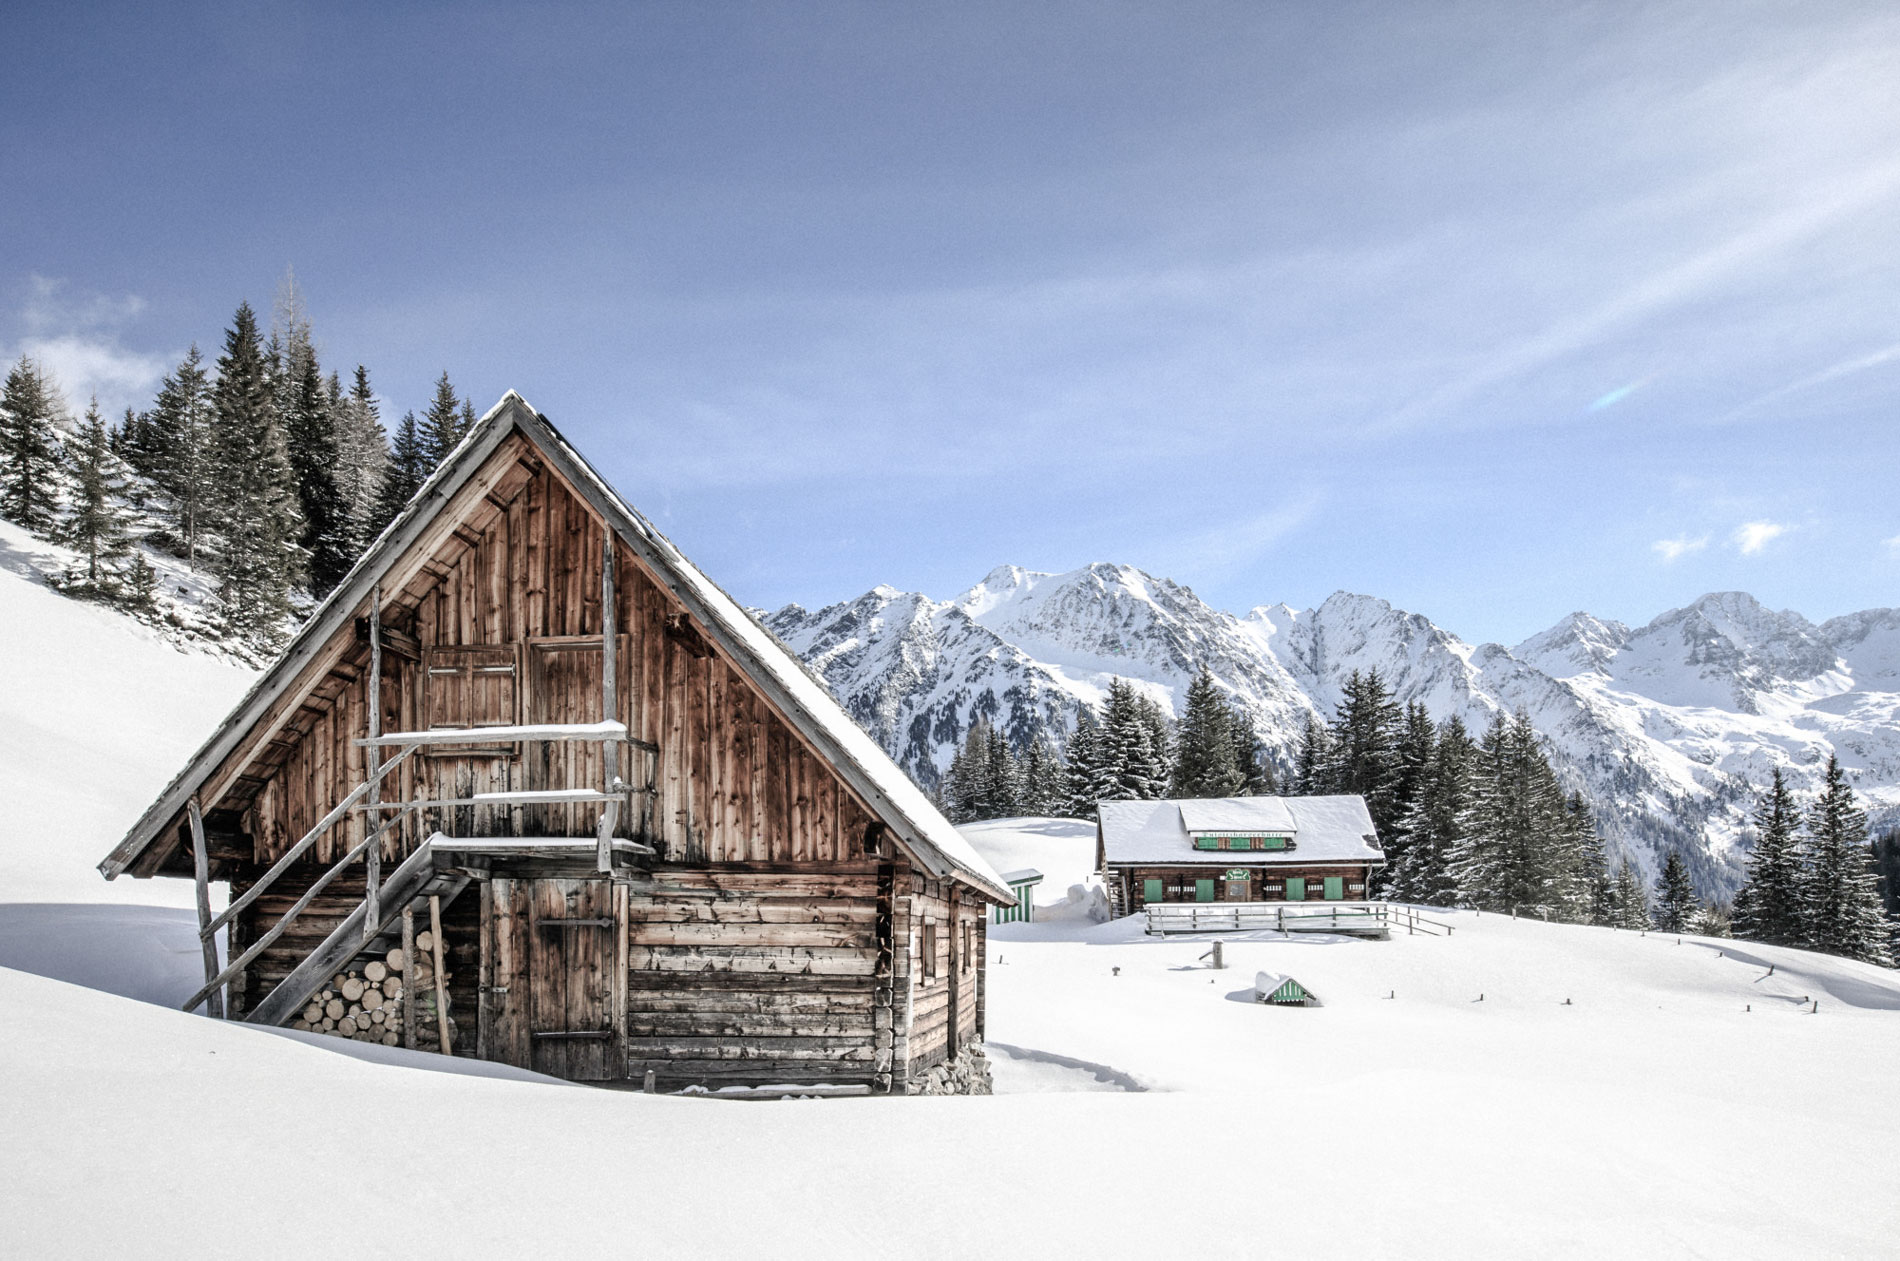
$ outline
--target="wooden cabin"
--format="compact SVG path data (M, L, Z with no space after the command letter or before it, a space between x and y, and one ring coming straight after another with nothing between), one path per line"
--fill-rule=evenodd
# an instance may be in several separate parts
M1097 863L1115 916L1129 914L1151 903L1270 903L1318 901L1367 901L1371 873L1385 862L1364 798L1354 795L1099 802L1097 808Z
M787 650L613 491L544 418L511 392L468 435L100 868L106 878L172 876L196 880L208 980L186 1010L499 1061L575 1080L675 1088L803 1084L897 1093L988 1089L982 1054L986 909L1015 899L983 859ZM207 885L229 882L229 908L212 915ZM225 965L214 948L219 929L229 933Z

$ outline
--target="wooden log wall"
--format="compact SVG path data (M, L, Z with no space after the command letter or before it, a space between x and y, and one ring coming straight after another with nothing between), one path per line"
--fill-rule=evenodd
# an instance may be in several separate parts
M900 1022L904 1036L902 1068L893 1070L899 1081L950 1059L980 1036L982 932L987 905L954 884L924 878L912 873L904 921L908 926L908 949L903 952L906 971L899 983L906 985L908 1020Z
M637 1082L651 1069L662 1088L791 1082L873 1083L877 1070L876 987L880 941L879 869L876 863L859 862L814 872L810 868L730 866L662 871L652 892L637 893L630 899L627 1013L628 1076Z
M632 836L647 818L671 861L829 863L858 858L870 813L828 767L811 753L751 684L714 649L669 594L623 546L616 553L618 715L637 738L659 746L654 798L638 798L622 816L621 834ZM487 646L506 650L514 664L511 713L489 716L518 722L590 722L600 720L600 566L602 525L563 480L517 445L496 453L513 468L485 471L479 480L492 488L413 565L414 577L388 594L383 619L401 648L386 652L383 727L393 731L426 727L434 708L423 701L430 663L451 660L435 651ZM333 667L218 807L241 815L258 863L272 862L366 776L368 761L352 741L366 733L367 648L345 644ZM415 756L384 792L384 798L452 798L490 791L603 786L599 746L575 743ZM597 806L465 807L413 820L384 846L385 859L398 860L433 829L460 836L592 834ZM327 865L362 838L365 816L359 813L334 829L313 851L312 861ZM642 753L624 761L622 775L644 782L648 766Z

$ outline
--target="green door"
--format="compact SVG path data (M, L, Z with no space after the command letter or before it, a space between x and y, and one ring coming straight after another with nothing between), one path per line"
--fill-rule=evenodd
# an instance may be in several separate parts
M1304 877L1287 877L1286 882L1286 901L1304 901L1306 896L1305 886L1306 882Z
M1196 893L1195 898L1196 902L1210 902L1214 900L1215 880L1210 879L1197 879L1195 883Z
M1326 900L1343 900L1343 877L1333 876L1326 876L1324 880L1324 896Z
M1163 881L1159 879L1144 879L1143 884L1143 897L1144 903L1158 903L1164 901Z

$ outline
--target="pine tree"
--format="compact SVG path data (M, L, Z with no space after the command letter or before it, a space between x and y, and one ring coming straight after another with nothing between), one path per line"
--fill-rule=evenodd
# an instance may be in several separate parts
M1059 758L1039 736L1030 743L1022 760L1021 810L1026 815L1049 816L1061 813L1065 809L1066 784Z
M953 755L951 764L944 778L942 791L948 816L955 823L967 822L982 818L986 791L986 777L988 753L988 725L986 720L979 717L969 727L964 741Z
M226 337L213 396L216 427L212 451L215 490L211 510L224 543L218 564L219 594L226 631L234 638L267 652L279 643L301 565L295 542L301 529L291 472L273 402L268 365L251 307L241 303Z
M1566 820L1572 839L1572 849L1578 857L1579 875L1585 898L1580 921L1593 925L1606 926L1612 923L1614 908L1614 891L1602 838L1598 833L1590 806L1581 793L1573 792L1566 801Z
M1872 846L1873 862L1881 893L1883 906L1890 920L1900 925L1900 828L1889 828L1876 836Z
M1617 928L1635 931L1646 930L1651 926L1650 913L1646 889L1633 863L1626 856L1618 868L1613 884L1613 901L1612 924Z
M1231 709L1229 732L1234 751L1235 762L1241 774L1243 782L1239 796L1269 796L1278 794L1275 772L1266 750L1250 718L1238 709Z
M1237 759L1234 732L1239 728L1235 717L1221 696L1210 674L1204 666L1190 683L1176 739L1171 795L1180 798L1220 798L1240 795L1246 787L1248 778Z
M987 732L983 778L985 818L1009 817L1021 813L1021 775L1006 736L992 725Z
M177 552L194 569L206 544L211 502L216 493L213 449L216 425L211 382L196 344L179 364L162 382L138 449L142 450L140 470L156 488L167 533L163 545Z
M1376 669L1363 674L1355 669L1347 682L1330 731L1330 752L1327 775L1332 792L1363 796L1378 835L1387 836L1395 822L1395 793L1398 775L1398 738L1400 711Z
M434 471L459 442L463 434L463 413L448 375L444 370L436 385L435 395L420 424L422 447L426 460L426 476Z
M56 390L36 362L24 356L10 369L0 392L0 514L38 536L49 537L55 528L59 497L59 444L54 426L61 409Z
M1501 911L1534 910L1564 918L1581 918L1587 911L1588 891L1583 881L1583 866L1566 813L1566 797L1539 745L1528 715L1521 711L1510 722L1499 713L1480 744L1476 764L1477 791L1464 835L1453 848L1450 865L1462 899L1483 909Z
M1115 780L1105 733L1099 720L1091 708L1084 706L1078 712L1076 725L1067 742L1065 775L1067 786L1066 815L1076 818L1094 818L1098 801L1109 799Z
M1893 927L1882 909L1869 846L1866 818L1858 806L1836 757L1830 755L1820 796L1808 809L1804 839L1805 875L1802 892L1806 921L1806 944L1813 950L1890 967L1893 963L1890 947Z
M288 276L278 302L279 326L272 341L281 346L274 396L302 524L297 540L304 553L306 574L313 594L322 597L339 582L353 561L346 510L337 483L338 450L333 431L333 399L322 376L310 328L292 277Z
M1099 800L1135 800L1156 799L1165 795L1168 777L1165 747L1157 747L1157 706L1141 697L1127 680L1118 678L1111 682L1106 710L1102 723L1102 755L1108 790Z
M334 388L331 392L337 399L333 412L337 459L337 490L345 513L347 550L352 560L364 552L385 523L380 510L384 480L390 463L389 440L383 429L366 368L358 364L351 389L345 394Z
M1736 898L1733 913L1735 935L1743 939L1784 946L1800 945L1806 937L1801 856L1797 834L1798 810L1779 766L1773 770L1770 788L1759 798L1754 818L1755 841L1750 854L1745 881Z
M1331 751L1327 728L1309 712L1304 717L1302 732L1295 756L1293 790L1296 795L1307 796L1328 794L1334 791L1329 775Z
M1410 829L1430 774L1436 734L1423 703L1414 702L1406 707L1396 750L1397 769L1392 793L1391 820L1386 831L1379 834L1387 865L1374 875L1375 896L1385 897L1398 887L1411 837Z
M378 494L375 531L379 533L401 513L433 470L434 466L427 456L426 445L413 412L407 412L399 424L392 443L383 479Z
M128 481L124 464L111 450L111 441L95 395L67 451L72 490L68 512L60 532L61 540L84 557L83 571L71 575L71 586L94 596L116 598L121 592L119 569L132 547L128 526L129 512L121 501Z
M1451 860L1466 834L1476 802L1475 763L1476 747L1461 719L1454 715L1441 724L1434 735L1432 760L1413 809L1399 824L1407 842L1388 883L1388 896L1420 904L1447 906L1457 899L1457 886L1451 872Z
M1687 866L1678 850L1672 848L1655 883L1654 922L1657 929L1664 932L1680 933L1686 931L1690 920L1698 908Z

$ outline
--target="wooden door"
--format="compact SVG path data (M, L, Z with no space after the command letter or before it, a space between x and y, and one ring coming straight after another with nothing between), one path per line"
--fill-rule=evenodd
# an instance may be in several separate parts
M577 1082L612 1080L625 1075L626 888L596 879L497 879L490 880L484 890L481 1055Z
M592 724L603 720L601 638L531 639L528 645L531 724ZM600 745L592 741L537 742L528 746L527 786L530 790L599 789L606 785ZM546 805L527 808L524 827L531 834L561 837L591 836L599 819L596 805Z

